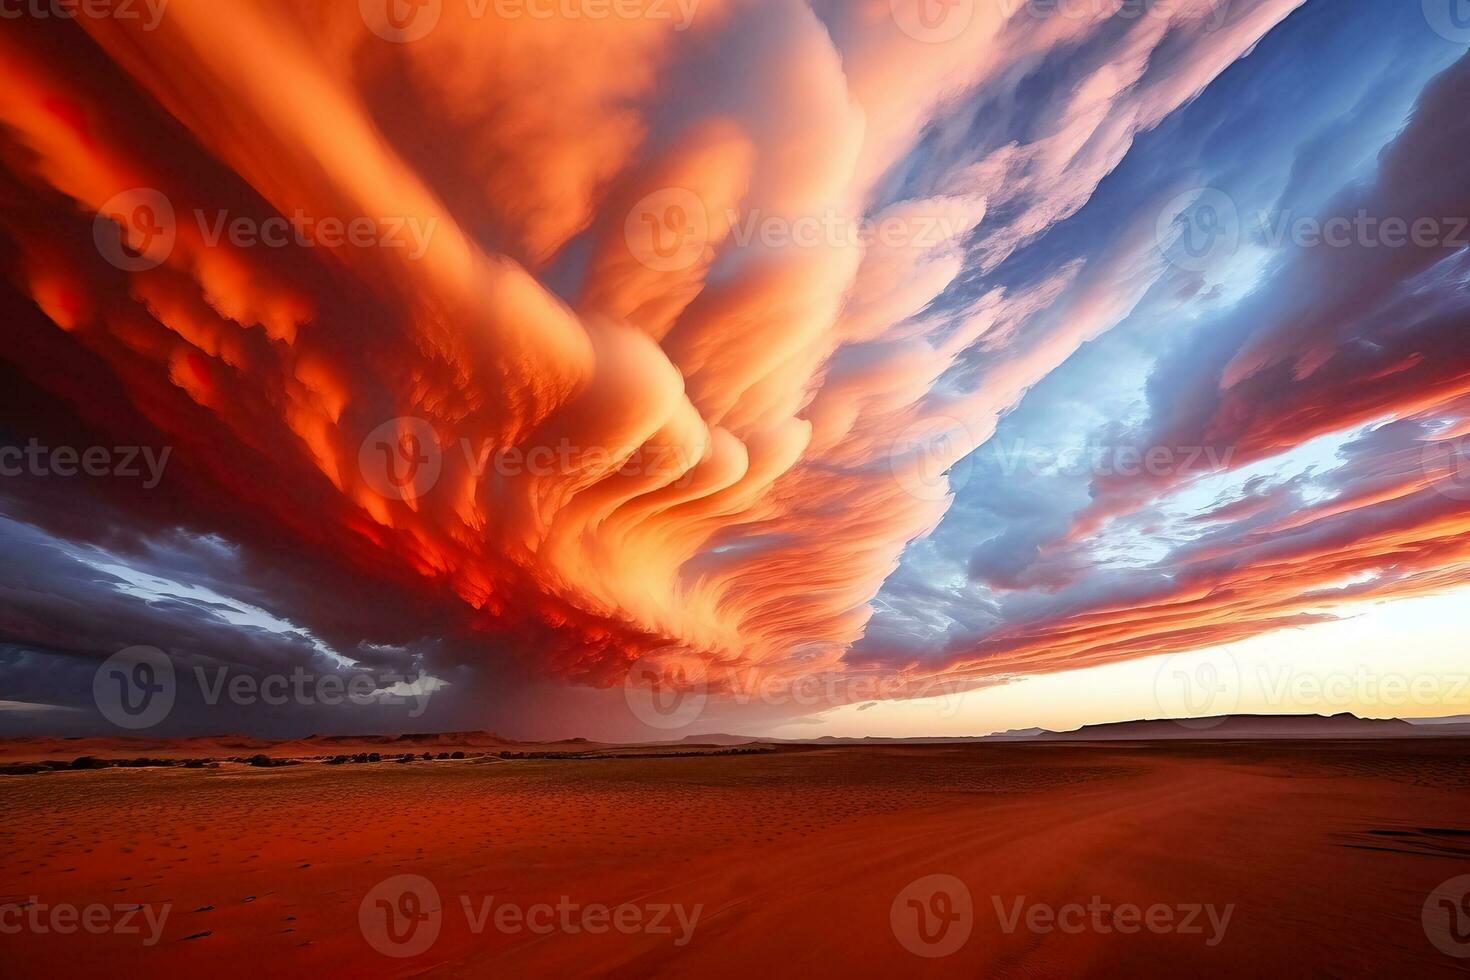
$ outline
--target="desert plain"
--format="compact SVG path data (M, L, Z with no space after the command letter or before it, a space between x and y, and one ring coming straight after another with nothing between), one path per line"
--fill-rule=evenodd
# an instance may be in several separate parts
M13 764L28 752L10 747L11 774L0 776L0 929L0 972L7 976L304 976L813 977L1462 975L1470 964L1470 936L1425 924L1437 887L1470 871L1470 742L1439 738L1414 740L702 747L625 751L565 742L541 752L468 744L455 759L445 744L376 745L377 762L340 746L192 744L193 764L24 771ZM55 755L56 745L29 746L29 757Z

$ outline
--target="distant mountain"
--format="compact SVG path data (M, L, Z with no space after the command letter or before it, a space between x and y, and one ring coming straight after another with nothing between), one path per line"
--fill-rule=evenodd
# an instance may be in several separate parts
M725 734L705 734L688 736L676 742L666 744L685 745L718 745L723 746L742 745L756 743L764 741L760 738Z
M1061 733L1033 728L973 737L851 737L823 736L810 739L790 739L710 733L661 742L613 744L571 738L553 742L529 742L507 738L492 732L418 733L395 735L315 735L297 739L273 740L234 735L183 738L111 737L79 738L41 737L0 739L0 765L90 756L105 759L157 757L175 760L225 758L263 754L284 758L317 758L375 752L385 756L459 750L475 755L510 753L570 757L603 751L644 752L660 749L697 752L701 749L739 750L741 746L888 746L990 743L1240 740L1378 739L1391 738L1470 738L1470 716L1408 721L1363 719L1347 713L1329 717L1316 715L1288 716L1235 715L1201 719L1144 720L1089 726Z
M1399 719L1364 719L1345 713L1332 716L1238 715L1176 720L1145 720L1090 726L1069 732L1042 732L1025 738L1029 741L1140 741L1230 739L1337 739L1438 737L1470 735L1470 725L1450 720L1445 724L1415 724ZM992 737L998 740L1016 737L1014 732Z
M1041 736L1054 734L1044 729L1038 728L1027 728L1029 729L1012 730L985 737L988 739L1029 739Z
M719 733L702 734L664 742L648 743L648 747L703 746L735 746L757 744L821 746L883 746L958 744L978 742L1134 741L1234 739L1347 739L1437 737L1470 737L1470 716L1437 719L1389 720L1365 719L1345 713L1333 716L1307 715L1235 715L1196 719L1141 720L1088 726L1072 731L1056 732L1039 728L1013 730L986 736L885 737L881 736L823 736L807 739L743 736Z

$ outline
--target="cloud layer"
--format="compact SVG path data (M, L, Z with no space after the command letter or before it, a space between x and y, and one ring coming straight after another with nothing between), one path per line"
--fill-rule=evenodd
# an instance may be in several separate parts
M938 677L977 683L1002 670L1055 670L1220 642L1320 618L1326 598L1419 593L1459 582L1462 499L1446 494L1420 454L1457 436L1470 383L1455 337L1463 324L1463 246L1240 249L1181 267L1160 244L1159 216L1182 191L1215 188L1243 213L1274 184L1275 206L1318 217L1464 215L1464 69L1390 86L1404 62L1447 68L1453 50L1424 26L1369 3L1358 24L1392 23L1375 92L1353 92L1341 65L1320 65L1329 84L1294 110L1250 108L1273 93L1257 44L1288 52L1323 5L1290 0L1104 5L951 4L937 21L919 0L704 0L690 9L652 2L620 17L515 16L447 0L402 20L367 3L322 7L172 0L158 23L114 17L16 21L0 39L0 138L11 444L170 448L158 486L114 474L65 480L31 468L2 484L5 541L37 559L8 573L0 622L20 687L47 656L88 664L135 643L252 670L414 667L451 681L456 723L504 718L514 691L609 689L645 658L710 677L753 668L777 679L877 671L911 694ZM1062 404L1046 393L1111 338L1136 338L1172 318L1172 343L1114 361L1148 382L1089 431L1048 427L1109 445L1204 449L1221 499L1177 519L1160 510L1201 483L1195 463L1159 472L1032 475L1055 490L1030 500L1025 477L988 471L1015 427ZM1258 475L1232 488L1230 475L1355 427L1331 473ZM1113 560L1118 537L1152 536L1154 555ZM1252 131L1274 147L1247 158L1240 145ZM1418 104L1401 134L1384 122ZM1361 41L1339 25L1336 51Z

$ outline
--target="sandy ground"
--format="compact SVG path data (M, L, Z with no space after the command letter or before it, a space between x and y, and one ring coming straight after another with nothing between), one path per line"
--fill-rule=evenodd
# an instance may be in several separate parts
M1470 872L1470 742L1418 741L1381 743L993 745L785 749L761 755L577 760L477 759L328 766L113 769L0 776L0 976L670 976L683 977L1288 975L1462 975L1470 965L1433 944L1420 913L1437 885ZM98 926L64 933L69 906ZM1441 937L1439 945L1470 955L1470 940Z

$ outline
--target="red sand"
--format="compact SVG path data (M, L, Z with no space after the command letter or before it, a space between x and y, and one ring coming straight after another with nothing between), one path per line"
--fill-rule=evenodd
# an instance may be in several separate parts
M303 765L274 769L115 769L0 777L0 902L169 906L158 944L144 947L141 935L0 934L5 976L649 976L973 976L1338 974L1459 975L1466 964L1431 945L1419 918L1426 898L1439 883L1470 870L1465 741L1336 744L994 745L788 749L756 756ZM634 904L646 922L663 905L702 906L687 946L673 934L498 931L492 921L476 935L461 900L475 913L491 895L498 906ZM1110 904L1234 907L1216 946L1203 912L1201 934L1003 929L997 909ZM974 903L973 931L953 955L928 960L906 950L890 921L896 897L910 882L936 873L963 881ZM365 940L358 913L375 884L401 873L424 876L437 890L438 941L413 959L385 957Z

